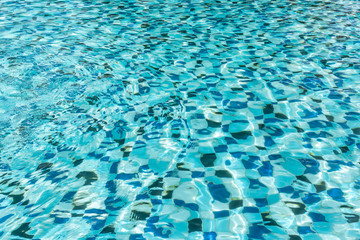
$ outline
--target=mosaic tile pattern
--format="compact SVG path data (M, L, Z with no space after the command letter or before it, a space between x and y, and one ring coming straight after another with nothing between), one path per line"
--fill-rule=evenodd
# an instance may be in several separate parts
M16 1L1 0L0 8L0 239L205 239L303 239L307 240L360 239L360 140L360 2L348 0L257 0L253 1L197 0L124 0L58 1L38 0Z

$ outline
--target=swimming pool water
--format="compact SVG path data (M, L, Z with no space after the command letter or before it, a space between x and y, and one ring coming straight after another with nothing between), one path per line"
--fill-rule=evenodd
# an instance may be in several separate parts
M57 1L39 0L13 1L1 0L0 5L0 239L250 239L342 239L360 239L360 140L360 1L340 0L324 1L308 0L182 0L125 0Z

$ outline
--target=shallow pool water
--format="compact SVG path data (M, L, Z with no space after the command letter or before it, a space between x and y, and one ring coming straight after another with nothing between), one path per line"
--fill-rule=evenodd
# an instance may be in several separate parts
M134 1L130 0L53 1L45 0L8 1L2 0L0 4L0 239L205 239L286 239L327 240L360 239L360 2L347 0L318 1L312 0L257 0L253 1L197 0Z

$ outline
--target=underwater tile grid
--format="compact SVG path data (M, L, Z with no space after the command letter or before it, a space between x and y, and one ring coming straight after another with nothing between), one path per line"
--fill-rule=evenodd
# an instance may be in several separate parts
M132 240L151 239L280 239L331 240L360 239L360 8L360 2L348 0L235 0L231 1L219 0L90 0L59 1L53 0L0 0L0 239L128 239Z

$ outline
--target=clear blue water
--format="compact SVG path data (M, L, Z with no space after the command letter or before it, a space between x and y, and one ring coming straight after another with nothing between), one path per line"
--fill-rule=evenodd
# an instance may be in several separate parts
M103 1L53 1L41 0L11 1L1 0L0 5L0 239L221 239L286 239L327 240L360 239L360 140L360 2L347 0L320 1L286 0L227 1L223 0Z

